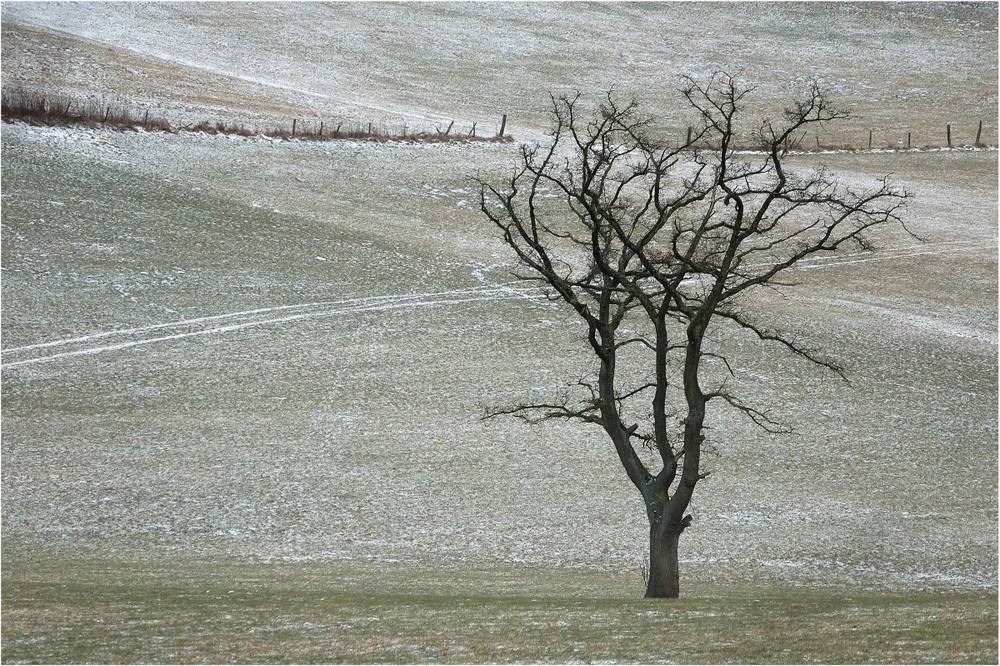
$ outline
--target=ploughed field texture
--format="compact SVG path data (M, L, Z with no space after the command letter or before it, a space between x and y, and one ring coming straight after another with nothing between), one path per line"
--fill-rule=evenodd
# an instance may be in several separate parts
M952 124L955 145L974 143L979 120L985 121L981 142L997 145L997 10L991 3L727 3L724 7L709 3L273 3L268 5L231 3L3 3L2 50L4 85L42 91L57 90L94 101L121 102L167 117L174 124L222 121L289 129L294 117L304 124L325 120L327 128L354 121L413 131L443 129L454 119L456 131L469 131L474 121L481 136L497 132L502 114L509 114L507 131L520 138L533 138L548 125L547 93L602 93L613 87L623 95L637 94L665 133L680 138L695 119L677 102L678 74L706 77L718 69L742 73L771 104L751 111L757 119L777 113L810 77L819 78L841 104L857 111L858 119L822 130L822 144L866 146L870 130L874 146L905 144L909 131L913 147L946 144L946 125Z
M571 422L530 427L512 419L480 420L487 407L552 396L593 369L580 323L529 284L512 280L510 256L479 212L472 173L506 175L517 158L518 144L315 143L236 137L2 125L3 554L8 563L59 560L315 562L430 567L633 572L637 596L647 540L643 508L600 430ZM984 124L983 142L996 144L996 8L917 5L539 5L51 4L3 4L3 80L30 88L119 96L183 120L337 117L495 128L504 112L518 141L543 140L547 93L578 89L594 97L614 84L661 118L663 132L680 132L689 124L676 95L678 73L701 74L743 63L745 77L760 84L762 111L778 110L809 75L818 74L864 117L823 140L859 143L871 127L941 145L945 123ZM795 427L790 435L770 436L726 408L711 411L705 465L712 475L698 487L681 547L682 585L780 584L854 589L996 591L997 577L997 163L994 150L810 155L788 160L798 170L825 165L857 186L887 172L915 194L906 221L923 243L895 229L880 234L878 254L847 251L806 261L793 275L797 285L758 295L746 307L846 366L849 382L722 326L709 335L734 367L728 386ZM725 368L709 363L709 376L721 380Z

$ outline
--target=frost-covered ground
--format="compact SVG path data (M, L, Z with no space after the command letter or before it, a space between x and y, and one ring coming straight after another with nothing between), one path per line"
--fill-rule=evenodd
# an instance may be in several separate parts
M853 108L859 119L824 132L823 143L864 145L872 129L877 146L903 142L911 130L913 146L945 143L945 125L952 123L955 142L972 144L979 120L987 122L982 141L996 145L997 11L988 3L574 3L63 3L3 2L3 83L73 90L144 105L184 122L233 117L264 122L290 117L382 121L430 129L452 120L465 130L478 121L480 133L496 131L502 114L509 114L509 131L524 139L546 124L547 94L575 91L598 95L612 87L625 94L639 94L665 127L681 135L692 122L676 103L679 74L705 76L718 69L741 71L779 111L809 77L819 77L843 105Z
M593 429L568 423L531 428L509 420L479 421L485 407L557 389L589 368L579 328L568 314L508 277L508 254L477 212L470 173L508 170L518 146L328 143L2 126L3 553L103 554L129 559L182 555L486 564L500 562L638 570L645 548L644 515L607 442ZM803 285L756 304L777 323L847 365L851 385L759 345L718 332L739 363L733 385L794 424L795 434L770 438L725 410L713 414L711 477L699 489L681 552L690 575L706 581L761 580L854 586L993 588L997 571L997 153L958 152L813 156L853 183L889 172L916 195L907 220L926 242L887 232L879 254L848 254L811 261L798 272ZM208 109L266 119L273 110L396 114L406 119L477 119L522 112L519 138L539 136L546 91L574 83L588 48L605 55L579 85L593 91L617 77L625 88L652 85L640 39L681 14L676 6L565 6L435 5L31 4L3 4L4 79L84 86L148 98L197 119ZM738 5L728 11L683 4L690 15L655 48L696 72L733 61L724 30L750 16L759 30L738 42L760 56L747 74L765 87L814 73L845 77L844 92L893 126L941 124L942 72L968 78L965 93L947 99L962 115L996 99L996 13L918 5L871 6ZM933 102L882 105L905 86L886 66L927 51L907 72ZM812 16L777 60L765 60L765 27L788 37L790 21ZM855 44L853 65L819 54ZM472 51L487 61L482 73L470 63ZM507 77L489 73L510 62Z

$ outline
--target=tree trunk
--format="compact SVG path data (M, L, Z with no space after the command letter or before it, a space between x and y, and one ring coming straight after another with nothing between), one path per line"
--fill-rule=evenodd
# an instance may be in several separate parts
M650 530L649 575L645 598L677 598L679 594L679 572L678 547L681 530L680 526L664 525L662 523L651 526Z

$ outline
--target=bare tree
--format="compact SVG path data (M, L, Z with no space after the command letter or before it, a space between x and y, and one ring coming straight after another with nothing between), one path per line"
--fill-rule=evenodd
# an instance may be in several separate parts
M646 597L676 597L679 593L678 542L692 518L686 513L697 483L708 475L701 467L707 407L717 402L733 407L768 432L784 432L789 428L731 391L724 378L705 385L704 361L711 357L733 374L729 359L707 346L706 334L728 324L844 377L839 366L759 321L741 305L756 290L781 286L783 275L803 259L850 245L872 250L867 231L891 223L902 225L900 215L908 195L884 178L876 188L860 190L843 185L823 169L793 171L784 164L787 143L811 127L846 117L815 83L776 121L766 121L743 132L744 103L753 89L720 72L705 82L687 79L681 93L701 121L682 146L670 147L654 138L649 119L640 115L636 101L623 102L610 92L594 115L583 114L579 95L552 98L553 131L548 145L524 146L512 177L500 183L478 175L481 211L499 228L518 260L518 277L543 283L550 298L569 306L586 326L589 346L596 358L595 375L577 382L562 399L498 409L490 414L513 414L530 422L571 418L601 426L613 445L626 474L641 496L649 523L649 570ZM741 141L755 150L736 150Z

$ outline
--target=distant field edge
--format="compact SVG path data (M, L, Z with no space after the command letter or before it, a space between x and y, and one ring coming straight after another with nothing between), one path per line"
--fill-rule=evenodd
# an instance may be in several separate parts
M59 557L5 551L2 569L2 663L561 663L570 662L717 663L998 663L996 592L882 592L755 585L692 584L680 600L643 600L635 575L514 565L433 567L381 562L343 561L260 562L233 558L204 559L183 556L136 561Z
M505 132L506 120L504 115L498 134L479 136L474 122L470 130L452 133L454 121L444 129L408 131L406 125L397 131L378 124L359 121L327 122L316 119L309 122L293 119L284 125L264 128L243 123L207 120L183 125L175 125L165 118L151 115L148 109L133 108L125 104L105 102L94 97L82 99L60 95L52 96L15 90L4 90L0 96L0 120L5 123L20 122L36 126L101 128L116 131L143 131L172 133L185 132L317 141L345 140L386 142L391 141L403 141L424 143L489 142L509 143L514 141L513 136Z
M347 141L431 143L514 143L516 138L506 130L507 116L503 114L497 134L478 134L476 122L467 130L453 130L455 122L434 129L390 128L384 125L355 120L327 122L317 118L298 120L292 119L265 127L233 121L207 120L181 125L172 123L165 118L151 115L148 110L103 101L94 96L81 99L63 95L47 96L40 93L4 89L0 95L0 122L47 127L80 127L113 131L143 131L176 134L181 132L231 136L310 141ZM785 146L783 153L789 155L856 153L861 154L888 153L931 153L955 151L996 151L998 146L980 140L983 128L980 122L975 143L952 142L949 125L947 144L910 144L908 135L906 141L896 140L882 145L873 143L870 135L867 146L833 142L822 142L816 136L814 145L798 140ZM739 153L758 153L762 151L755 145L739 145L732 148ZM719 150L719 146L695 145L696 149L710 152Z

